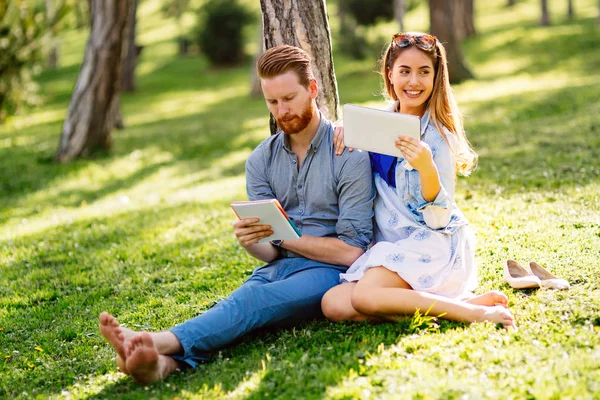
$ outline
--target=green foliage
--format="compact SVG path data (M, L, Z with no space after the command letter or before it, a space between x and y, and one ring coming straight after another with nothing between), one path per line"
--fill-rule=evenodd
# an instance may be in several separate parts
M203 52L210 60L214 65L232 65L239 64L244 58L244 45L243 28L253 20L253 13L248 9L246 5L241 3L237 0L209 0L199 11L197 40L200 47Z
M67 13L67 7L62 3L56 5L56 11L52 17L47 14L39 1L7 0L0 2L0 123L4 121L7 116L15 114L23 105L36 103L35 86L31 76L40 71L40 63L43 59L45 40L48 34Z
M347 9L359 25L373 25L380 21L387 21L394 18L394 0L371 0L367 1L361 0L346 0Z
M337 48L345 54L357 60L364 59L372 54L372 49L365 37L363 27L352 27L346 23L340 26L339 38L337 42Z
M190 0L167 0L162 4L161 11L166 15L171 18L180 19L183 14L187 11L190 5Z

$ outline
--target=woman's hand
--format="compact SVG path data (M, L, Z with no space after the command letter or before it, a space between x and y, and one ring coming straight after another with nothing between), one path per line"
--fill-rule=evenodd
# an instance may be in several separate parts
M345 148L344 141L344 130L341 119L334 123L335 130L333 142L336 154L338 156L342 154ZM351 152L355 149L351 148L347 148Z
M430 148L426 143L412 137L401 135L395 142L396 146L402 153L407 162L415 169L421 173L431 171L436 169L433 159L433 156Z
M233 223L234 232L240 245L246 248L254 244L256 244L263 238L273 235L273 232L270 225L262 224L256 224L261 220L258 218L244 218Z

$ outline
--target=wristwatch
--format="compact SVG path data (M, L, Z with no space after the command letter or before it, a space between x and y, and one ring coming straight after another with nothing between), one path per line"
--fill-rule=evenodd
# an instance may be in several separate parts
M273 240L269 242L271 243L271 244L277 248L280 249L283 242L283 240Z

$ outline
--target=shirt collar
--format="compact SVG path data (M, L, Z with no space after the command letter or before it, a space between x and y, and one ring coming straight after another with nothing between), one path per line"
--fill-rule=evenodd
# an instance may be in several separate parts
M429 123L430 116L430 112L427 108L423 116L420 120L420 128L421 136L424 134L427 127Z
M324 117L320 110L317 109L320 120L316 133L311 142L309 146L309 150L316 151L322 141L323 136L325 136L324 132L326 131L328 126L327 121ZM288 152L292 152L291 147L289 139L289 135L282 132L283 138L283 145L284 149Z

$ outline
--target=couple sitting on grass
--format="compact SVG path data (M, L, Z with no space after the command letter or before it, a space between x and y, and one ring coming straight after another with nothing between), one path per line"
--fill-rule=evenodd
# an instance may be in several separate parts
M259 58L257 67L267 107L276 119L281 132L265 140L252 152L246 164L247 192L250 200L277 198L303 234L299 240L257 243L273 233L268 225L257 224L257 218L240 219L233 226L238 242L250 254L267 264L256 269L248 280L227 298L202 314L166 331L154 333L136 332L120 326L114 317L104 311L100 316L100 332L116 350L118 368L142 385L163 379L176 370L195 366L217 350L259 327L286 325L324 316L333 321L394 320L414 314L418 310L455 321L500 323L507 329L516 326L503 293L493 291L477 296L472 293L477 283L474 234L454 200L456 173L469 174L477 158L469 145L449 83L445 49L435 37L425 34L402 33L394 36L382 60L382 74L387 94L394 101L389 110L421 117L421 141L400 135L395 144L405 157L394 157L373 153L348 151L342 147L343 129L336 130L315 106L318 89L306 52L293 46L279 46L268 50Z

